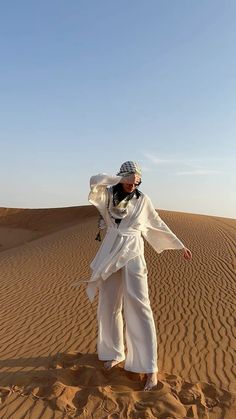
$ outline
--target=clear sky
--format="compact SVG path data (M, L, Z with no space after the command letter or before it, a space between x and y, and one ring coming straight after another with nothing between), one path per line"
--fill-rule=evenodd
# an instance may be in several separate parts
M90 175L102 172L116 174L122 162L135 159L143 168L142 190L151 197L156 208L236 218L236 0L220 0L54 0L26 1L11 0L0 3L0 136L1 154L0 177L0 207L35 208L87 205Z

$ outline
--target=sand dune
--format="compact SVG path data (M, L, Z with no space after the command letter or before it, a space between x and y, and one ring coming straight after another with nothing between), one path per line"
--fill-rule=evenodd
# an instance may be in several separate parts
M0 311L1 317L0 340L0 418L7 418L105 418L236 418L235 329L235 242L236 220L224 218L165 211L158 212L177 235L193 251L193 261L186 262L180 251L167 251L157 255L149 245L145 246L149 275L150 297L157 329L158 349L159 382L157 388L149 393L142 392L144 375L129 373L123 370L122 364L109 371L104 370L103 365L96 357L96 301L91 305L86 297L83 286L78 290L71 285L75 280L89 277L89 263L99 247L99 243L95 241L97 217L93 206L36 210L0 209L0 229L2 249L0 256Z
M46 234L68 227L82 221L85 217L87 219L90 217L95 215L96 210L91 206L86 206L82 207L56 208L30 209L6 208L0 207L0 252L7 249L43 236Z

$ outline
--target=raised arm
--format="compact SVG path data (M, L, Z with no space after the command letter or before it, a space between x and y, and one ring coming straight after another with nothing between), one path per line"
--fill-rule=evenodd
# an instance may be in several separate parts
M88 198L91 203L97 206L97 202L105 202L106 196L106 191L107 187L113 186L119 183L134 183L140 180L140 176L136 175L137 174L132 174L128 176L118 176L116 175L114 176L103 173L100 173L100 174L92 176L90 179L90 191L89 196Z
M115 185L120 182L121 178L121 176L114 176L103 173L100 173L100 174L92 176L90 179L90 192L88 198L89 202L97 207L101 214L104 215L103 212L106 205L107 199L107 187Z
M100 173L100 174L92 176L90 179L90 189L99 187L104 188L105 188L109 186L112 186L118 183L119 183L122 178L121 176L114 176L103 173Z

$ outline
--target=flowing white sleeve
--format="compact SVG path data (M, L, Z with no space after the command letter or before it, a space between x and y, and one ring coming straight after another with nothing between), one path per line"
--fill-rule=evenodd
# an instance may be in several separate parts
M160 217L154 208L152 203L149 197L145 195L145 201L143 213L143 225L142 234L144 237L157 253L161 253L163 250L172 249L180 249L185 247L185 246L170 229L164 222Z
M107 195L107 187L115 185L119 183L122 177L120 176L113 176L103 173L90 177L90 192L88 198L89 202L96 206L99 209L105 204Z

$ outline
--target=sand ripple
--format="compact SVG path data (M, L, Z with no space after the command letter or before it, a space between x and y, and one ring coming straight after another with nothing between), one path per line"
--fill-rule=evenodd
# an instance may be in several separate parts
M70 286L75 280L89 277L89 263L99 247L99 243L95 241L97 217L83 211L81 219L75 225L75 210L73 214L73 226L67 218L59 231L59 216L57 212L56 231L45 234L39 238L27 242L0 253L0 314L1 318L0 339L0 418L60 418L65 417L106 418L234 418L236 385L235 354L236 343L235 320L235 298L236 292L235 269L236 260L235 243L236 221L224 218L160 211L160 215L193 252L193 259L190 263L185 261L180 251L168 251L157 255L149 245L145 247L149 277L150 297L157 329L159 378L158 388L149 393L143 393L144 376L126 372L119 366L107 372L96 358L96 300L92 306L86 297L83 286L79 290ZM29 227L33 232L35 225L27 212L27 223L21 215L19 226L14 220L16 229ZM53 223L53 210L45 215ZM37 224L39 228L44 220L37 215Z
M153 391L147 392L142 391L145 381L145 374L136 374L125 371L120 365L107 372L103 367L103 363L97 360L97 355L76 353L68 353L66 354L59 354L53 358L47 368L39 373L21 376L16 375L14 385L0 388L0 394L2 394L2 403L8 398L8 403L0 407L0 413L4 418L13 417L14 412L20 412L19 417L25 417L26 412L32 412L33 418L47 417L70 418L78 417L83 418L177 418L222 418L222 412L227 410L227 417L232 419L236 406L236 395L222 389L217 389L215 385L203 382L195 384L185 381L176 375L165 373L159 373L157 386Z

